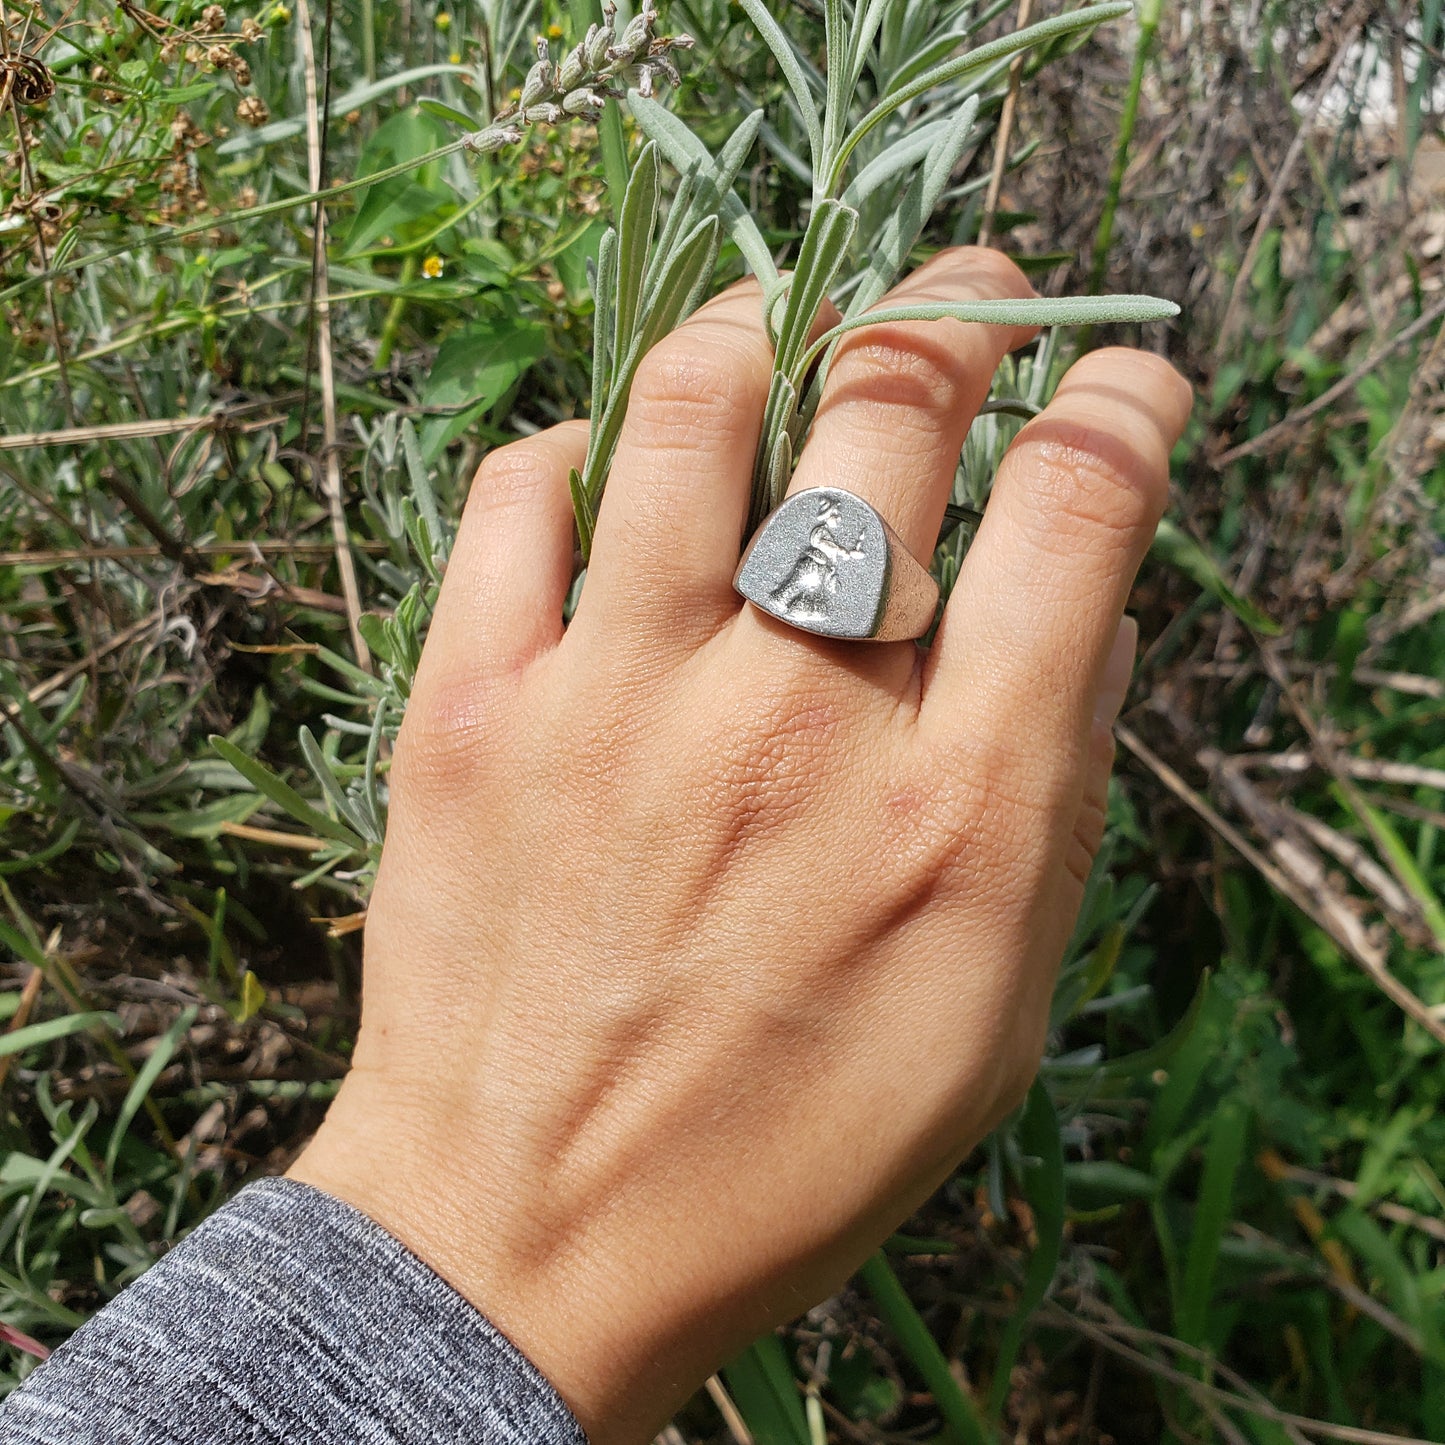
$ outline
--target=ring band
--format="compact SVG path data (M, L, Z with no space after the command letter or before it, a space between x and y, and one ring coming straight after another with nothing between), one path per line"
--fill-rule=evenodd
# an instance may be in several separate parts
M870 504L847 490L817 487L790 496L764 520L746 548L734 577L733 587L753 604L780 621L806 632L839 639L882 641L912 640L923 634L933 622L940 588L925 566L912 555L894 531Z

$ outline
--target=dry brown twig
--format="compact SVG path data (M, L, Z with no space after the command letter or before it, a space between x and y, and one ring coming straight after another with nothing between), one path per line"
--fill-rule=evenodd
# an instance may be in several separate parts
M1356 6L1318 88L1309 114L1299 119L1295 135L1277 171L1270 191L1252 232L1250 241L1240 265L1221 320L1214 350L1216 359L1224 357L1232 340L1245 290L1250 281L1259 251L1286 195L1309 135L1367 18L1369 6L1361 0Z
M1369 936L1357 914L1325 884L1323 865L1298 838L1272 838L1268 854L1257 848L1178 773L1123 723L1116 725L1116 736L1157 778L1231 848L1253 866L1266 881L1321 928L1397 1006L1441 1044L1445 1044L1445 1023L1388 970L1385 953ZM1198 760L1210 771L1221 761L1223 755L1203 749Z
M323 488L330 516L337 562L351 642L357 666L371 672L371 655L360 630L361 605L359 587L346 524L340 467L326 239L325 202L318 196L315 207L314 264L318 371L322 395L324 459L323 464ZM309 184L313 193L322 190L321 141L316 62L308 0L297 0L297 30L303 58Z
M1022 53L1015 57L1010 66L1008 88L1001 111L996 134L994 155L978 238L978 245L987 247L990 243L1004 175L1007 167L1008 148L1015 119L1024 57ZM1016 30L1024 30L1030 22L1033 0L1019 0Z
M1162 1347L1166 1347L1208 1364L1212 1370L1229 1377L1223 1366L1205 1353L1170 1337L1120 1324L1103 1324L1084 1319L1055 1304L1045 1304L1039 1312L1056 1326L1078 1332L1118 1357L1183 1388L1197 1398L1207 1397L1219 1404L1263 1418L1303 1435L1355 1445L1432 1445L1422 1439L1318 1420L1282 1411L1252 1390L1248 1395L1234 1393L1167 1364L1124 1341L1141 1338Z

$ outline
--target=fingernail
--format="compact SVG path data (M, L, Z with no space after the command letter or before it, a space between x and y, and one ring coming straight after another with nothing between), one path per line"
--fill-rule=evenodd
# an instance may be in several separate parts
M1094 716L1096 722L1110 728L1118 716L1129 687L1137 648L1138 626L1133 617L1125 616L1121 621L1104 668L1096 701Z

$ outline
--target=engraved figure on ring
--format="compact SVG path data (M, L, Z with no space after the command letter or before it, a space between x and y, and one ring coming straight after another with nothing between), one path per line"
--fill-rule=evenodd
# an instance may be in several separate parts
M836 531L841 522L841 513L836 501L823 497L806 549L802 551L782 585L772 592L771 597L782 611L793 617L808 619L822 619L828 615L828 602L838 589L837 561L862 559L865 555L862 533L851 546L839 542Z

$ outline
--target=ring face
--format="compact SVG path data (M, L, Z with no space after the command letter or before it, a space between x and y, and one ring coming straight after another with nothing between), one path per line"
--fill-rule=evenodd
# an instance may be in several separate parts
M745 550L733 586L752 603L784 623L826 637L860 640L898 640L920 636L931 622L939 593L936 584L926 570L907 550L873 507L850 492L835 488L815 488L790 496L768 517Z
M873 634L887 585L890 549L881 519L873 508L851 493L835 489L821 488L801 492L785 500L766 520L745 552L733 586L753 603L785 623L821 635L842 638L867 638Z

